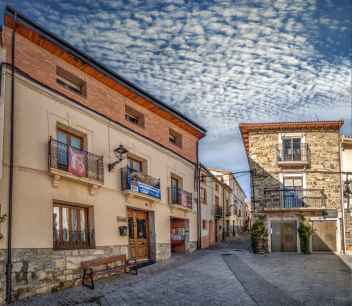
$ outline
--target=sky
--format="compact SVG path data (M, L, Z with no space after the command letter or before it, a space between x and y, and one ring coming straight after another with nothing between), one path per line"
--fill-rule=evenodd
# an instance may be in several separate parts
M116 72L197 122L208 130L207 136L200 143L200 159L206 166L225 168L235 172L249 169L238 127L239 122L258 122L344 119L343 133L352 135L352 66L352 0L273 0L199 1L176 0L130 1L88 1L16 0L6 2L23 14L109 67ZM245 173L236 176L249 197L249 175ZM0 14L3 15L5 0L0 0Z

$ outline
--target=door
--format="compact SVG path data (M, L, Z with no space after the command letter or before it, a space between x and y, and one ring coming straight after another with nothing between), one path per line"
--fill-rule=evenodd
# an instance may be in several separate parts
M286 208L298 208L303 206L303 199L302 201L303 193L302 189L303 187L303 177L301 176L294 176L290 177L284 177L283 182L284 188L284 192L283 207Z
M293 221L271 221L271 252L297 252L297 223L294 219Z
M149 232L148 215L148 211L128 209L128 219L129 237L129 241L130 257L139 260L149 260Z
M323 220L325 221L314 221L313 224L312 247L312 251L320 251L331 252L336 251L336 221L333 220L329 221Z

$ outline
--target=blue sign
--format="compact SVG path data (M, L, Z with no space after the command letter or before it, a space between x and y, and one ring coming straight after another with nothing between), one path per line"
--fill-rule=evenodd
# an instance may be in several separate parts
M131 191L140 193L145 194L152 197L160 199L161 197L161 195L160 188L157 188L146 184L140 181L136 180L132 180L130 174L128 177L128 186Z

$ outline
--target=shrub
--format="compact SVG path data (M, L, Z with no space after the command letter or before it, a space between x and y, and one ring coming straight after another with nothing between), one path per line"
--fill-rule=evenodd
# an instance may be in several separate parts
M264 221L262 217L259 217L252 226L250 231L251 243L252 248L254 253L257 253L261 251L260 248L263 248L268 236L267 229L266 229Z
M298 230L300 240L300 244L301 250L303 254L310 254L310 238L313 232L312 226L308 223L307 223L306 219L302 216L300 222Z

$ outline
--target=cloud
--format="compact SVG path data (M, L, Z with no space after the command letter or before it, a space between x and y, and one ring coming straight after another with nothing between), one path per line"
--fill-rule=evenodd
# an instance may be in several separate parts
M240 137L237 131L238 123L242 121L269 121L349 118L351 107L352 2L345 0L334 1L280 0L272 1L268 0L204 1L199 2L185 1L83 1L79 3L72 1L34 1L28 2L17 0L14 5L28 16L65 39L122 75L206 127L210 133L202 148L204 161L236 169L246 166ZM231 148L231 152L242 152L241 162L223 150L214 150L214 143L223 148ZM330 113L331 108L339 111Z

